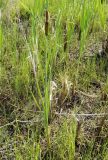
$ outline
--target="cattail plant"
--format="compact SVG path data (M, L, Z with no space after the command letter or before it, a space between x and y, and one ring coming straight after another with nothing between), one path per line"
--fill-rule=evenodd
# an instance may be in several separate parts
M46 0L46 4L45 15L45 35L48 36L49 23L49 18L48 5L48 0Z
M49 24L49 13L47 9L45 12L45 35L48 36L48 32Z

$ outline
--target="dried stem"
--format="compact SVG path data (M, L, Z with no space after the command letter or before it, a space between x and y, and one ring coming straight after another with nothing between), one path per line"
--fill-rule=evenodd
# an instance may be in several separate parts
M78 121L77 124L76 137L76 146L78 143L79 137L80 135L82 123L82 121Z

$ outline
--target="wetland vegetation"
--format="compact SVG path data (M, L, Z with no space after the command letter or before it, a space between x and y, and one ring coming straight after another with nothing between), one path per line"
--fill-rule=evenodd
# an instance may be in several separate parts
M108 1L106 0L0 0L0 159L3 160L108 160Z

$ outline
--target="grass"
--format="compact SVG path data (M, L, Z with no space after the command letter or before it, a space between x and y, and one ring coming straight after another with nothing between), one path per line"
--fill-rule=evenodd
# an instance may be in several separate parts
M72 160L77 159L88 160L97 159L107 160L108 150L108 127L107 123L108 115L99 116L98 114L104 113L108 113L107 105L108 95L108 84L107 69L108 65L107 32L107 22L108 16L107 12L108 6L107 1L95 0L70 0L55 0L47 1L41 0L37 1L33 0L20 0L13 2L9 0L5 1L0 0L0 5L0 115L1 113L0 120L0 158L2 159L31 160L29 159L63 160L67 159ZM92 114L88 116L85 114Z

